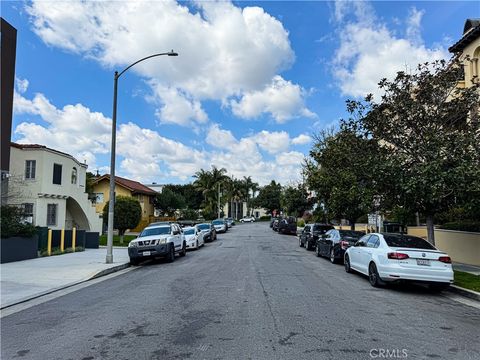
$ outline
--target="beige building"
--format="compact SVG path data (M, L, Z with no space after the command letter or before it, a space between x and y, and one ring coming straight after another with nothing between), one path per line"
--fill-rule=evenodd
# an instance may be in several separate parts
M465 23L462 38L449 48L450 52L458 56L460 60L464 63L464 70L465 76L464 80L459 83L459 87L469 87L480 81L480 19L467 19Z
M6 200L8 204L22 207L25 215L25 220L36 226L46 226L52 229L70 229L74 227L80 230L101 232L102 222L86 192L86 175L87 165L80 162L71 155L38 144L21 144L11 143L10 170L9 187Z
M138 182L117 176L115 176L115 192L116 196L123 196L135 198L139 201L142 211L142 218L141 223L146 223L148 224L150 217L154 216L154 206L153 202L157 192L146 186ZM97 213L102 215L104 206L110 197L110 175L106 174L94 180L93 185L93 190Z

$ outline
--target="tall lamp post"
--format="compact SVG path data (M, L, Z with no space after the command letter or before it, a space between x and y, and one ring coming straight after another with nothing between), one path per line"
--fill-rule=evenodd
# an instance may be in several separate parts
M107 247L106 264L113 263L113 235L114 213L115 191L115 167L116 145L116 123L117 101L117 90L118 80L122 74L135 65L145 60L159 56L178 56L178 54L172 50L170 52L154 54L143 58L131 64L119 73L115 70L114 77L114 92L113 103L112 126L111 152L110 175L110 185L109 206L108 217L107 240Z

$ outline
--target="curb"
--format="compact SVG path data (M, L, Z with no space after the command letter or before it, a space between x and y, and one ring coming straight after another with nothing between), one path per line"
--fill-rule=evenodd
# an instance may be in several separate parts
M93 276L86 280L86 281L94 279L113 273L127 268L130 267L130 263L124 263L126 264L122 264L106 269L101 271L93 275Z
M101 271L85 279L77 281L58 287L33 295L15 301L10 303L7 303L0 307L0 310L4 310L4 309L42 297L65 289L81 284L100 277L122 270L130 267L130 263L125 263Z
M478 301L480 301L480 293L478 292L462 288L458 286L454 285L450 285L447 290L447 291Z

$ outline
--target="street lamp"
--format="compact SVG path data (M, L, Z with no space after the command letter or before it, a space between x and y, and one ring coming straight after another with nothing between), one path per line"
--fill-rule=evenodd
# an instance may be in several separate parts
M110 185L109 206L108 217L107 240L107 247L106 264L113 263L113 235L114 213L115 191L115 167L116 145L116 123L117 101L117 86L119 77L129 69L135 65L143 61L154 57L167 55L168 56L178 56L178 54L172 50L170 52L154 54L143 58L131 64L119 73L115 70L114 77L114 91L113 104L112 127L111 152L110 175Z

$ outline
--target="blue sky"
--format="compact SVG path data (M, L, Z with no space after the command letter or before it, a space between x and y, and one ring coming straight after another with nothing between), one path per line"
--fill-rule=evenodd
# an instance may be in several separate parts
M345 99L360 98L370 92L378 95L377 82L384 77L392 77L397 71L413 69L417 63L450 57L447 48L460 38L466 18L480 17L480 5L476 2L376 2L354 1L328 2L203 2L147 1L85 2L37 1L29 2L2 2L2 16L17 29L16 88L12 139L22 143L39 143L71 154L88 164L90 171L108 172L114 72L145 56L174 49L180 57L160 57L148 60L129 70L119 80L116 174L144 182L185 183L201 168L225 167L230 175L237 177L250 176L262 185L274 179L284 184L299 181L302 160L312 145L312 137L322 129L335 126L345 114Z

